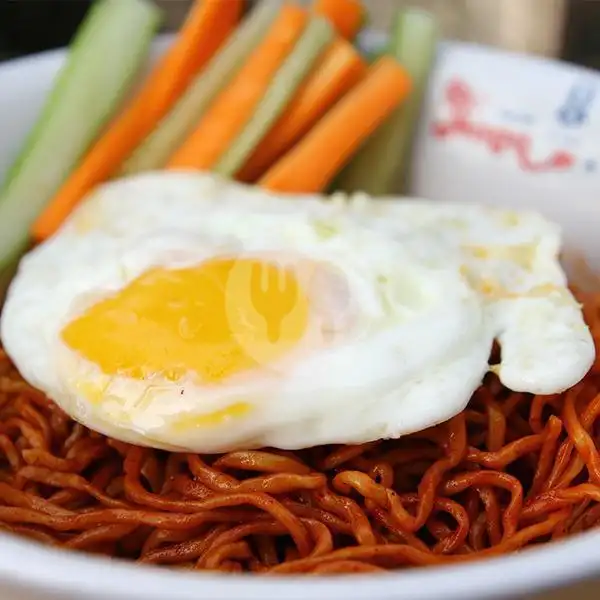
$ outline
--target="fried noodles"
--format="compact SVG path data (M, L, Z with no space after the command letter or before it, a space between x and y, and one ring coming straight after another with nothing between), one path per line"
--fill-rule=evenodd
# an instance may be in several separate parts
M393 441L384 441L357 446L321 447L295 452L272 450L233 452L218 457L174 454L131 446L96 434L69 419L55 404L24 382L0 349L0 529L55 546L177 568L272 574L318 574L361 573L472 560L514 551L593 528L600 523L600 358L583 382L561 395L539 396L510 392L491 374L462 413L442 425ZM596 340L600 343L600 295L584 297L585 315Z

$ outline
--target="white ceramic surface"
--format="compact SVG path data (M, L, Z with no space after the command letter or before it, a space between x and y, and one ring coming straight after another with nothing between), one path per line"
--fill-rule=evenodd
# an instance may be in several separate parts
M415 193L435 199L463 200L537 208L563 223L570 246L600 264L600 241L595 236L599 215L600 180L592 161L600 159L599 112L592 102L586 107L587 89L595 90L600 84L596 74L555 64L525 59L474 47L444 44L428 101L427 115L422 125L415 169ZM458 567L407 571L383 576L324 579L280 579L193 574L146 568L51 549L0 534L0 599L5 600L193 600L206 599L239 600L293 599L336 600L397 600L401 599L488 600L495 598L521 598L526 594L559 586L600 574L600 531L514 555ZM64 55L59 51L0 65L0 177L33 120ZM590 112L559 113L573 84L581 85L578 95L571 100ZM458 79L462 86L452 88L450 106L445 99L449 84ZM365 45L378 45L381 40L376 36L366 36ZM557 157L552 163L543 162L550 156Z

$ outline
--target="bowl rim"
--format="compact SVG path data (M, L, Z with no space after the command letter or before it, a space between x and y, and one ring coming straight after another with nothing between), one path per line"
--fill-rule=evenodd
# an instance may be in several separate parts
M62 598L99 598L98 581L102 581L101 597L123 600L197 600L198 594L216 600L264 600L266 592L270 598L302 599L310 597L332 600L389 600L403 598L414 600L433 600L443 594L444 600L454 600L513 597L523 593L539 592L580 581L597 573L600 567L600 554L596 553L600 532L587 532L576 536L524 551L469 563L410 569L373 576L342 576L322 578L311 578L304 576L260 577L250 574L235 576L185 572L130 563L49 547L8 534L0 534L0 583L18 584L16 589L58 594ZM502 578L502 589L494 587L500 574Z
M70 598L97 598L114 597L120 600L197 600L198 596L223 600L262 600L266 597L274 598L303 599L312 595L316 598L359 600L408 598L418 600L437 599L442 592L445 600L497 598L542 591L571 584L600 574L600 554L596 551L600 538L600 531L591 531L520 552L469 563L410 569L372 576L312 578L293 576L265 578L252 575L230 576L198 572L193 574L103 558L74 551L65 551L0 532L0 588L5 585L20 592L25 590L45 594L51 593ZM585 68L558 61L494 49L473 43L444 42L444 46L467 49L566 68L589 71ZM30 64L44 62L50 65L64 56L65 48L60 48L0 62L0 71L26 68ZM383 33L371 30L360 36L363 48L376 49L385 38ZM153 44L154 49L165 48L173 35L163 34ZM501 589L494 583L500 574L502 580ZM102 581L102 590L98 590L98 581Z

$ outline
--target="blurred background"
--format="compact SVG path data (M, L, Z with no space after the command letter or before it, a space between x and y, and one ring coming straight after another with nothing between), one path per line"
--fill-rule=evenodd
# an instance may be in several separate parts
M421 6L434 11L443 23L445 35L449 38L482 43L522 52L559 58L600 69L600 0L365 0L371 12L372 27L386 28L394 11L403 4ZM66 45L92 0L0 0L0 59ZM166 10L165 30L176 28L186 12L191 0L155 0Z

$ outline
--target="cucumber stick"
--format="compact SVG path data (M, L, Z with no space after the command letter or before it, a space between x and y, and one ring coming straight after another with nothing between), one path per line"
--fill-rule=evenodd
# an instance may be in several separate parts
M161 12L152 4L144 0L103 0L93 5L78 31L62 68L39 118L0 190L0 280L29 244L29 227L66 178L118 106L133 82L146 57L149 45L160 22Z
M0 268L0 311L2 306L11 281L17 269L18 261L21 253L16 254L14 258L7 261Z
M216 165L214 171L224 176L232 177L243 165L258 144L271 128L290 102L298 88L308 75L316 62L335 37L335 32L327 19L315 16L311 18L302 35L276 74L256 109L251 119L247 122L242 131Z
M369 53L365 55L364 56L368 63L368 64L372 64L376 63L379 59L388 54L387 48L383 49Z
M231 37L203 71L198 75L172 109L162 120L156 128L130 157L123 167L122 174L131 174L163 167L171 155L184 141L218 93L230 82L243 65L246 58L262 40L277 15L278 7L268 0L264 0L246 18Z
M362 191L375 196L388 194L392 192L405 193L407 189L412 144L430 72L435 58L438 36L436 21L428 12L416 9L406 9L398 13L388 53L395 57L408 71L413 81L413 90L403 105L398 108L363 146L343 171L337 181L337 188L347 192Z

